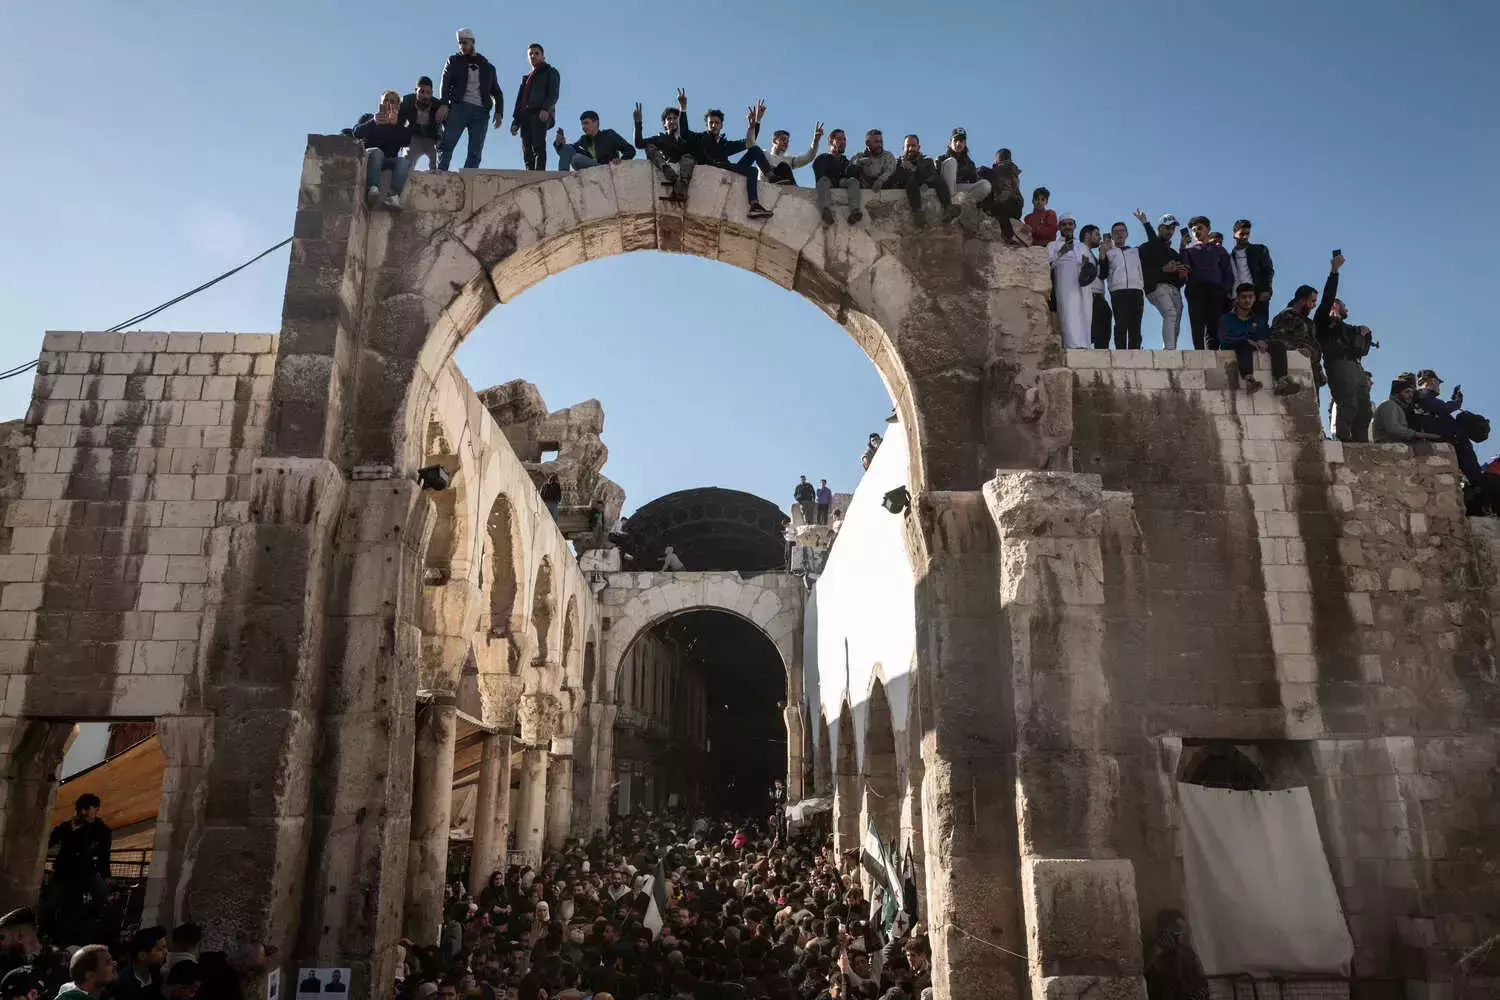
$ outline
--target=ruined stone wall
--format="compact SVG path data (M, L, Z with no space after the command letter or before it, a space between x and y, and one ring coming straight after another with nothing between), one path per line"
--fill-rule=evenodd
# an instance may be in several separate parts
M1500 773L1494 732L1500 715L1490 615L1495 569L1461 508L1456 471L1448 448L1325 443L1311 393L1285 399L1235 390L1223 356L1202 352L1075 352L1074 465L1079 472L1099 476L1097 648L1061 647L1099 664L1093 673L1052 665L1030 674L1031 704L1017 705L1023 790L1022 854L1056 858L1119 855L1132 859L1141 923L1148 928L1156 909L1183 903L1175 782L1189 774L1207 739L1241 746L1273 786L1311 785L1326 850L1356 944L1355 976L1395 981L1441 979L1442 959L1500 929L1484 894L1495 892L1500 836L1491 789ZM1052 616L1046 643L1071 643Z
M20 487L6 507L0 571L0 668L8 677L0 715L46 715L73 719L148 718L187 711L199 703L200 637L211 629L235 536L248 517L250 472L263 437L277 340L260 334L59 333L47 333L27 422L30 446L19 451Z

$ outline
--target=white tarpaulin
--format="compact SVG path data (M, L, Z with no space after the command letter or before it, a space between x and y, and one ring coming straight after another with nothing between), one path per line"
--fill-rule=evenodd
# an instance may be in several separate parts
M1179 783L1188 917L1194 946L1208 974L1349 974L1353 947L1321 841L1309 793L1306 787L1275 791L1239 791Z

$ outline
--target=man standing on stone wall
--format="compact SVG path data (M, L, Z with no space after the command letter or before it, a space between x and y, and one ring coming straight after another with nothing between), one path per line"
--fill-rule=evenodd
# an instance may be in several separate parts
M1137 209L1133 215L1146 230L1147 240L1139 249L1145 295L1162 317L1162 337L1164 350L1176 350L1183 308L1181 287L1188 271L1178 251L1171 246L1171 239L1179 223L1173 214L1162 215L1154 230L1143 210Z
M1088 303L1087 307L1090 320L1091 344L1096 349L1109 349L1112 315L1105 293L1106 288L1103 276L1104 264L1102 258L1107 249L1104 238L1098 226L1091 224L1084 227L1079 238L1086 248L1086 268L1091 274L1087 284Z
M1346 442L1368 442L1372 408L1369 389L1370 379L1361 362L1372 346L1371 330L1365 326L1355 327L1347 322L1348 308L1337 296L1340 269L1346 260L1341 253L1331 258L1331 268L1322 303L1318 308L1314 320L1334 408L1333 430L1338 440Z
M817 492L804 474L794 489L794 501L798 504L801 511L804 524L810 525L816 523L815 501Z
M475 39L471 29L463 28L457 32L459 51L448 58L441 79L441 99L448 109L438 169L448 170L459 139L467 132L468 140L465 168L471 169L479 167L487 131L490 108L494 109L494 127L500 128L505 106L495 67L475 49Z
M1189 269L1187 280L1187 301L1193 348L1217 350L1221 317L1230 303L1234 286L1233 271L1229 255L1224 248L1211 242L1211 222L1206 216L1196 216L1188 223L1195 241L1183 251L1182 256Z
M442 101L433 99L433 82L430 77L423 75L417 81L415 91L402 97L399 109L398 124L411 130L411 138L406 153L408 168L414 168L419 157L427 156L429 170L437 170L443 129L442 124L446 121L448 110Z
M522 79L512 116L511 135L521 135L524 165L527 170L541 171L546 169L546 136L555 116L555 108L560 92L560 75L557 69L546 62L544 50L540 44L534 42L528 45L527 56L531 69Z
M1102 273L1107 282L1114 319L1114 348L1137 350L1142 346L1142 321L1145 301L1144 278L1140 251L1128 244L1128 226L1123 222L1115 222L1112 227L1109 241L1105 244L1101 266Z
M832 490L828 487L826 479L822 479L815 495L817 524L822 525L828 524L829 514L834 497Z
M1086 348L1090 346L1091 308L1091 294L1088 290L1089 281L1082 281L1085 263L1093 261L1087 247L1075 240L1076 221L1071 214L1063 213L1058 223L1059 235L1047 248L1048 258L1052 268L1054 296L1065 348Z

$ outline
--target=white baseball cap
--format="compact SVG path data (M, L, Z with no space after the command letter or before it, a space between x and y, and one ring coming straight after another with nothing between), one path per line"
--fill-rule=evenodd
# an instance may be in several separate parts
M1173 214L1164 214L1159 219L1158 224L1160 225L1179 226L1180 224L1178 219Z
M467 39L473 42L474 38L474 35L471 29L466 27L458 30L456 36L458 40L462 40Z

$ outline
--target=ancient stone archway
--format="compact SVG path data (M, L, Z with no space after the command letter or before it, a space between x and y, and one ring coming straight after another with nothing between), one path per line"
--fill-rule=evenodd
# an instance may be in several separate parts
M457 346L490 310L546 276L581 262L646 248L691 253L750 269L807 298L846 328L881 372L912 435L913 488L973 489L995 465L1043 467L1058 444L1047 440L1032 388L1040 371L1061 358L1044 303L1049 278L1038 256L1008 251L991 222L975 216L942 231L919 231L895 195L870 200L866 225L823 227L809 193L776 187L765 192L776 217L762 224L746 221L741 179L720 170L698 171L685 208L659 203L653 169L643 162L556 177L486 172L414 175L403 214L365 212L360 202L361 157L356 143L341 137L310 137L272 401L275 418L268 434L267 456L327 458L347 466L378 463L410 469L420 458L421 423L436 379Z
M892 715L885 688L878 671L872 680L864 711L864 737L862 743L862 805L860 829L862 834L870 820L874 821L878 834L884 843L897 839L900 809L899 772Z
M533 600L530 627L534 634L536 643L535 661L539 664L550 663L554 651L551 637L554 609L552 570L550 557L542 557L532 589Z

